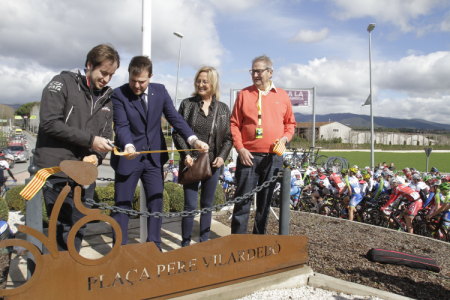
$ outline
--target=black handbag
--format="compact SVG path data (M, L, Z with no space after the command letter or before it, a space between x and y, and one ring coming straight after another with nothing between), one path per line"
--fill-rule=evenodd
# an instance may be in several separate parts
M183 158L179 161L179 170L178 183L183 185L190 184L202 181L208 179L212 177L212 173L210 161L208 152L201 154L193 163L192 167L186 168ZM211 144L216 116L219 103L216 103L212 125L211 130L209 134L208 145L212 145ZM194 122L195 125L195 119Z

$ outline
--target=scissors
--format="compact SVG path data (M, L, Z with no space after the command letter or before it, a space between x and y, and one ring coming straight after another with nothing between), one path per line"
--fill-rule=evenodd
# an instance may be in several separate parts
M113 144L113 142L109 139L107 139L107 142L110 147L119 149L121 148Z

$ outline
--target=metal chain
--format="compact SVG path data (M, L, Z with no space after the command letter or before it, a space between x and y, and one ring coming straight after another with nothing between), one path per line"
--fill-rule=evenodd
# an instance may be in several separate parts
M129 210L125 209L115 206L110 206L105 203L98 203L94 200L89 198L85 199L86 204L97 207L101 210L105 210L108 209L116 213L122 213L131 216L153 217L158 218L163 217L167 218L180 217L195 216L200 214L217 210L221 209L226 206L229 206L250 198L257 193L264 189L269 187L271 183L273 183L282 178L282 172L279 172L278 174L272 177L268 180L250 192L243 195L243 196L234 198L234 199L221 204L216 205L209 208L204 208L200 210L196 210L179 212L172 212L164 213L156 212L152 213L148 212L141 212L134 210ZM103 178L101 179L109 181L108 179Z
M112 178L105 178L101 177L96 179L99 181L107 181L112 182L115 180Z

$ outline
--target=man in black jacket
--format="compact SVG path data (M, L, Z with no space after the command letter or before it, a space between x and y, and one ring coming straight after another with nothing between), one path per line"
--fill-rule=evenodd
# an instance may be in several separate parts
M53 78L43 91L40 110L40 122L34 158L34 164L41 168L58 167L62 160L85 161L95 161L96 166L101 164L107 152L112 150L107 141L112 137L112 126L113 106L110 98L114 92L112 88L106 86L114 74L120 63L120 57L116 50L110 45L101 44L95 47L88 53L84 70L64 71ZM84 216L75 206L70 194L65 200L58 217L57 230L58 250L67 250L67 240L70 230L74 224ZM77 184L72 180L68 180L66 175L61 172L50 176L46 181L51 184L43 186L44 198L49 218L51 216L52 209L61 189L68 183L73 190ZM91 186L83 186L82 199L94 197L95 182ZM77 233L75 239L75 248L79 253L85 229L85 224Z

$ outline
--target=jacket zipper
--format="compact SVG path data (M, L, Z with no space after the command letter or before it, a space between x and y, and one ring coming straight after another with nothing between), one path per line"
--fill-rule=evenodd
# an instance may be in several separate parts
M98 104L98 100L99 101L109 92L110 88L107 88L109 89L105 91L102 95L98 97L96 102L94 104L91 110L91 116L93 112L93 107L94 109L97 102ZM92 100L92 97L91 98Z
M66 118L65 122L67 125L67 122L71 113L72 113L74 106L72 106L71 110L69 112L68 116Z
M107 124L107 123L106 121L103 129L101 133L102 134L103 134L106 128Z

